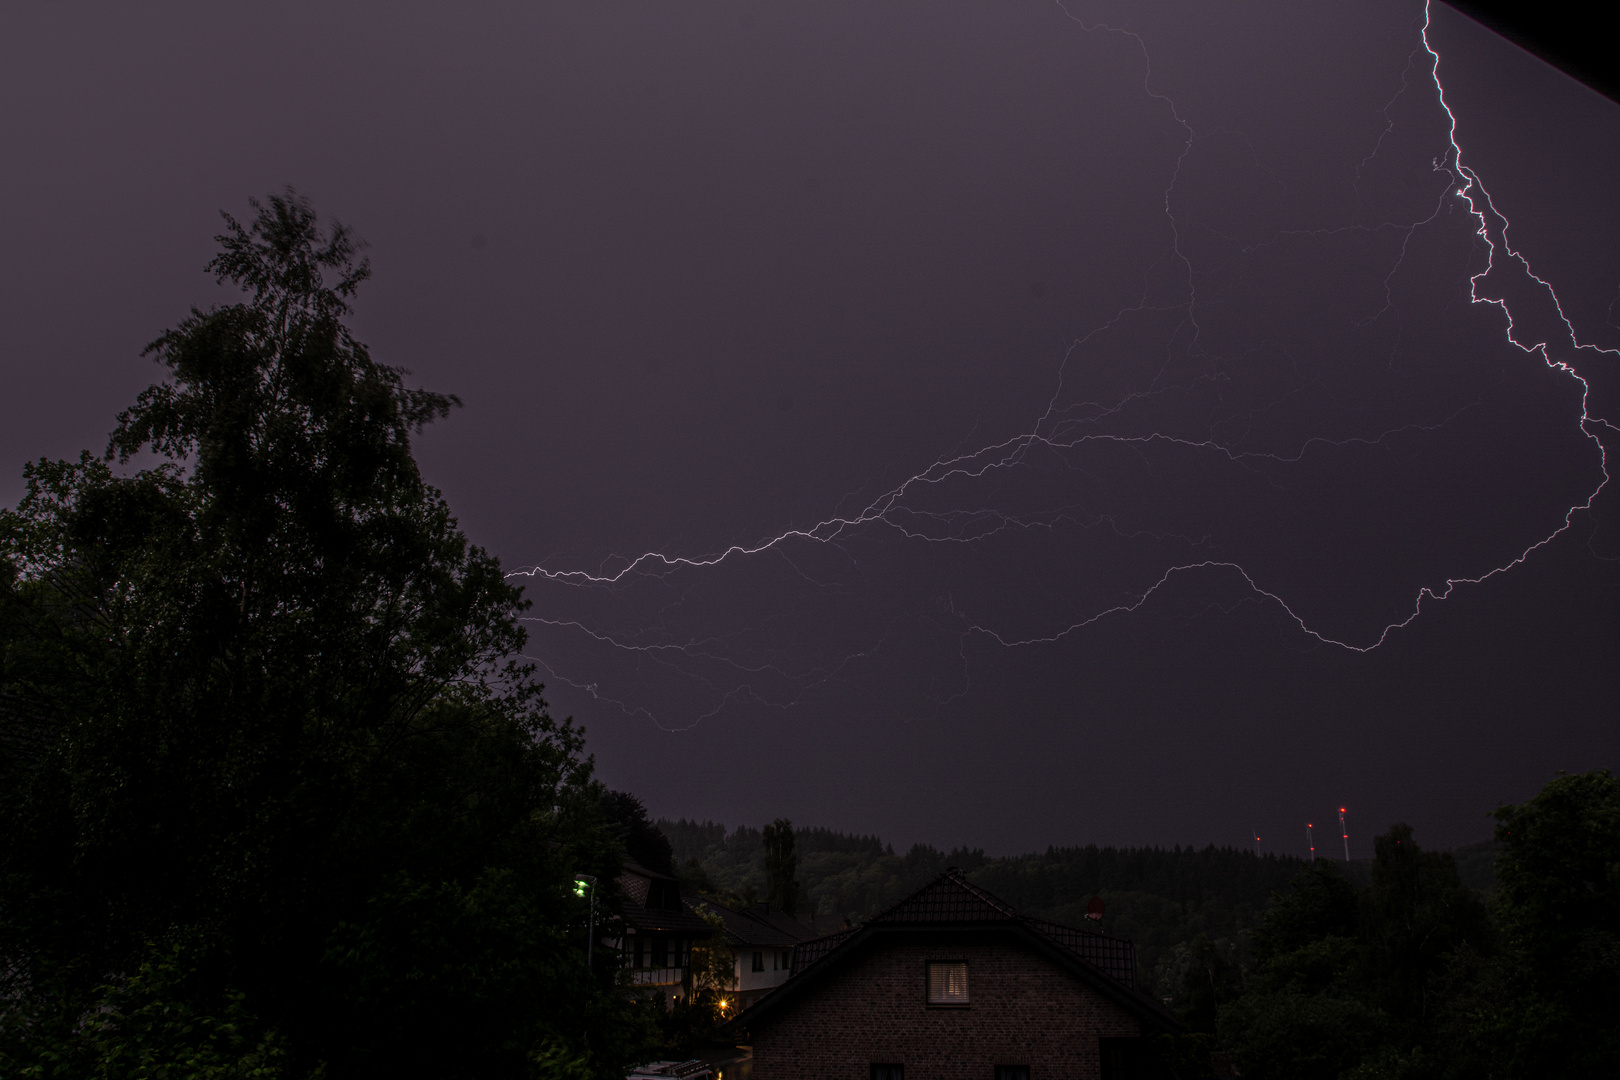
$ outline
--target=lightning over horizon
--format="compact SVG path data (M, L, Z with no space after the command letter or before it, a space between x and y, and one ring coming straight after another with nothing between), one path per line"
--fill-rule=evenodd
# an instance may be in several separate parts
M152 10L0 9L12 48L0 79L21 106L0 117L20 168L5 173L2 446L11 462L75 458L152 381L151 334L238 295L205 272L222 211L290 184L364 243L374 269L345 323L408 386L456 396L462 407L410 435L412 456L464 535L506 571L548 711L574 720L603 785L637 794L653 815L796 824L1005 853L1072 844L1237 843L1260 834L1265 855L1309 852L1298 826L1355 806L1362 840L1405 821L1429 849L1484 840L1489 806L1523 802L1557 773L1617 767L1620 541L1609 461L1620 413L1620 100L1526 26L1485 21L1455 2L1185 4L1174 0L666 5L398 5L385 35L367 4L295 6L269 26L250 9L161 0ZM0 505L27 495L17 468L0 476Z
M964 696L985 650L1057 646L1092 628L1164 605L1188 607L1183 619L1258 607L1313 645L1369 654L1462 586L1479 585L1524 564L1590 512L1609 481L1603 432L1620 430L1594 407L1591 366L1611 364L1620 351L1582 342L1555 289L1508 240L1510 223L1463 152L1425 2L1411 55L1350 182L1353 220L1301 222L1303 199L1259 164L1253 141L1241 131L1193 123L1156 81L1148 43L1139 32L1073 16L1086 38L1107 37L1139 50L1143 94L1165 113L1162 252L1141 272L1137 300L1075 339L1060 357L1046 407L1023 428L948 454L814 521L707 551L647 550L589 567L541 564L515 570L535 600L533 656L550 678L667 730L687 729L734 706L790 709L818 689L884 679L883 707L899 715L921 714ZM1337 491L1381 492L1382 521L1355 517ZM1529 446L1510 445L1499 433L1536 423L1553 432L1561 414L1564 432ZM1533 469L1511 492L1491 477Z

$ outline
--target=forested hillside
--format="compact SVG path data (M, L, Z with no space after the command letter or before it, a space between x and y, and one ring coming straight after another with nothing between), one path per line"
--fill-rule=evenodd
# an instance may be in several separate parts
M1136 941L1142 987L1163 997L1177 993L1196 957L1236 968L1246 960L1248 935L1275 894L1284 890L1306 863L1294 858L1263 856L1233 848L1055 848L1036 854L991 859L983 851L960 848L947 852L919 843L901 856L878 838L814 828L795 830L802 914L814 912L819 923L847 918L854 922L874 914L951 866L1022 911L1072 924L1083 922L1088 899L1099 895L1107 905L1102 929ZM669 839L684 878L702 890L752 901L765 896L764 850L761 829L740 826L728 832L722 824L683 820L657 822Z

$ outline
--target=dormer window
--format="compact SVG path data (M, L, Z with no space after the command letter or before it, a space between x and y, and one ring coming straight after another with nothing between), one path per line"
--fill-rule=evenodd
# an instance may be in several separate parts
M681 909L679 890L677 883L656 880L649 881L645 907L650 910L674 911Z
M968 964L964 961L930 961L927 965L927 1003L931 1006L950 1006L965 1007L969 1004Z

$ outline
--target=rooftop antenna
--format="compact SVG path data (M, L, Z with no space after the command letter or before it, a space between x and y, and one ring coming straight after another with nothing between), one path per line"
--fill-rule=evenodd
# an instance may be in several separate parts
M1348 846L1348 834L1345 819L1346 809L1340 806L1339 813L1344 850L1345 862L1350 862L1350 856Z
M1314 862L1316 857L1315 853L1313 827L1313 823L1307 823L1307 836L1310 854L1310 861Z

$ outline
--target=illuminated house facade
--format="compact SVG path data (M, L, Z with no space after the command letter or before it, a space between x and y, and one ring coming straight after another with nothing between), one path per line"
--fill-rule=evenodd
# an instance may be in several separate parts
M772 910L766 903L737 910L704 901L701 906L719 917L725 925L725 941L735 957L733 1008L745 1009L786 981L790 973L794 947L819 936L816 930L779 909Z
M624 901L618 935L604 938L603 944L620 952L625 966L630 967L632 984L648 996L659 996L669 1004L690 994L690 955L693 942L711 937L713 930L709 923L686 908L677 880L628 861L617 881Z
M1142 1035L1179 1026L1161 1004L1136 990L1134 945L1091 928L1070 927L1022 915L952 870L862 926L797 945L788 981L732 1021L733 1028L752 1037L754 1080L1048 1080L1124 1080L1137 1074Z

